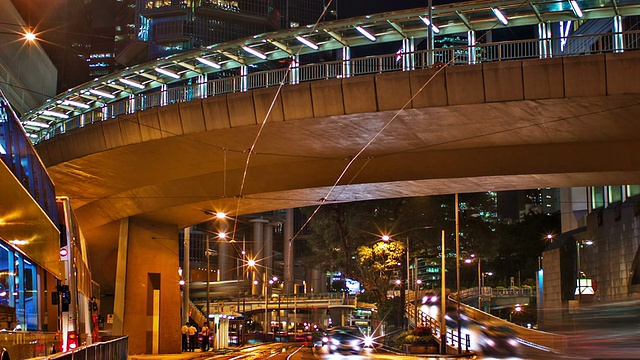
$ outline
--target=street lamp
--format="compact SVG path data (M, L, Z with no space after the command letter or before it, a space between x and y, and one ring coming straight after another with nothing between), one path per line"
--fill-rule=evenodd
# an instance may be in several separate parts
M414 293L414 326L418 328L418 311L419 313L418 306L418 298L417 291L422 283L422 279L416 279Z
M206 296L206 318L209 322L210 310L210 257L218 255L217 251L210 249L210 236L206 234L206 247L205 254L207 258L207 275L206 279L207 283Z
M473 261L477 261L477 266L478 286L478 309L482 311L482 279L481 262L481 258L477 257L477 259L474 254L471 254L471 258L467 258L464 262L468 264L475 262Z
M515 313L520 314L522 310L522 306L520 304L516 304L513 311L510 312L509 317L509 321L512 322L512 315Z

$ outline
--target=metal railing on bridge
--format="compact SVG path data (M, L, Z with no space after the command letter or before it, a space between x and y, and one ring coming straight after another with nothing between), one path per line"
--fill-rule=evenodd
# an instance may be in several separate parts
M572 36L556 38L520 40L491 43L480 43L474 46L461 46L420 51L398 55L398 53L311 64L297 66L292 69L284 68L233 76L234 70L229 72L232 76L198 83L174 87L160 91L139 93L128 98L107 103L102 107L87 111L77 116L55 122L50 127L39 130L37 141L45 140L62 133L93 123L115 118L121 115L129 114L162 106L262 88L306 82L407 70L427 69L434 59L434 66L473 64L511 60L572 56L601 53L621 52L640 49L640 31L626 31L628 32ZM551 54L541 50L559 42L563 43L563 51ZM407 68L403 57L412 57L411 66ZM621 36L623 47L618 49L615 45ZM472 59L468 54L476 54ZM293 77L294 68L297 75Z
M82 346L76 349L64 353L54 354L44 357L38 359L63 360L101 360L124 359L128 359L128 336L122 336L85 346Z

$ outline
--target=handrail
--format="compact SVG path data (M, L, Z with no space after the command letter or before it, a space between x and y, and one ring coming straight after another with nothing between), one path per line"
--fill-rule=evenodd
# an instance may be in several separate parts
M245 76L233 76L212 80L202 83L179 86L159 91L138 94L129 98L108 103L101 107L58 122L53 126L39 130L36 142L43 141L76 128L124 115L177 103L199 100L211 97L275 86L330 79L337 79L388 72L427 69L433 58L436 65L456 65L552 57L560 57L636 50L640 50L640 30L626 32L571 36L562 38L517 40L483 44L478 44L474 47L462 46L419 51L402 55L392 54L362 57L344 61L341 60L303 65L291 69L299 71L299 76L292 76L292 71L286 68L251 73ZM562 52L547 54L540 52L543 42L548 48L564 46ZM623 49L615 49L614 42L616 34L622 36ZM400 61L399 57L408 56L414 60L409 68L403 66L404 61ZM476 55L470 59L469 53Z

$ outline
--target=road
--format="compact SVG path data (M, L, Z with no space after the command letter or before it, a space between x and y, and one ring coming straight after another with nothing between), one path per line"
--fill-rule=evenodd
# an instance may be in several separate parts
M269 343L239 350L228 354L213 356L205 359L241 360L264 359L275 360L330 360L334 359L373 360L417 359L419 357L411 357L402 355L398 355L382 350L365 350L359 355L346 356L342 355L330 355L323 347L311 347L304 343Z

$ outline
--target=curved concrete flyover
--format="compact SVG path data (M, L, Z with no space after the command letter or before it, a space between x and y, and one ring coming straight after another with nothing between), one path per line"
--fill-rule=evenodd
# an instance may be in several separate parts
M640 69L637 65L640 53L627 53L493 63L450 67L434 76L420 93L419 89L435 74L435 69L392 73L299 84L282 88L250 159L241 200L238 196L248 153L277 89L271 88L170 105L95 124L61 135L36 146L60 193L72 197L82 228L92 229L129 216L140 216L149 220L186 226L210 219L201 209L222 209L242 213L318 204L352 157L386 125L390 123L346 173L328 200L341 201L491 190L636 183L640 172L640 160L635 154L640 147Z
M330 202L476 191L637 183L640 175L640 66L640 52L515 61L448 67L436 74L434 69L390 73L321 81L283 87L252 154L242 192L241 182L248 153L277 89L269 88L165 106L94 124L60 135L36 146L60 193L72 197L80 224L87 232L126 217L137 216L146 220L186 227L212 218L201 210L205 209L244 213L319 204L353 156L385 128L344 175L337 188L328 197Z
M491 190L637 183L640 176L640 69L637 65L640 53L627 53L493 63L446 68L429 81L435 70L389 73L306 83L282 88L252 154L242 190L241 185L247 156L277 89L270 88L166 106L90 125L55 137L36 146L60 193L70 197L90 250L92 278L99 283L106 302L113 301L114 334L128 334L131 353L151 353L153 343L148 337L151 313L159 315L159 331L152 331L164 352L179 351L180 293L178 282L178 229L212 218L202 210L225 210L231 215L317 204L323 199L342 201ZM328 197L328 191L351 159L371 140L371 145L361 154ZM415 95L405 110L399 110Z

